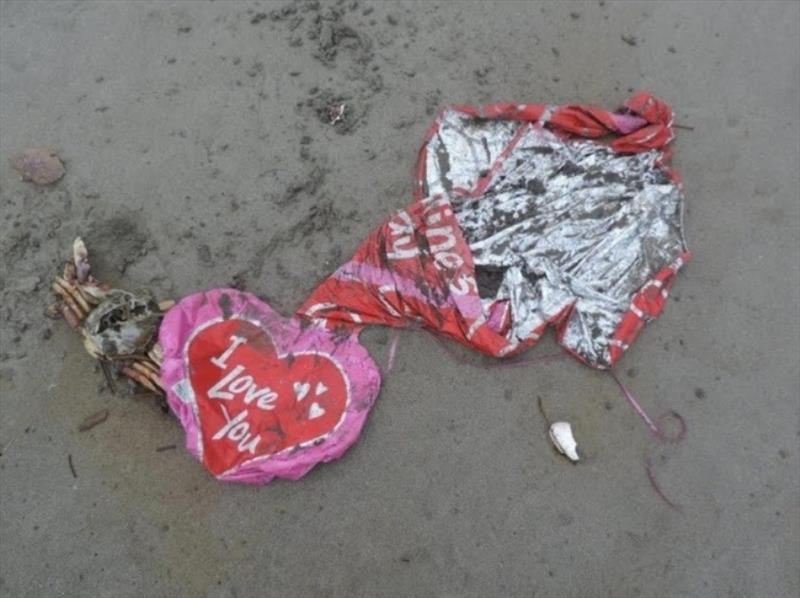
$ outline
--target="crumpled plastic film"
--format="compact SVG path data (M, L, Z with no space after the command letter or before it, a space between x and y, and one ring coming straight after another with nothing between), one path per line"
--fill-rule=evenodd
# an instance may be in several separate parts
M554 326L560 345L595 368L609 368L633 342L644 323L660 314L677 271L690 257L682 233L683 196L679 176L670 169L667 145L672 138L672 111L665 103L643 92L630 99L623 110L613 113L595 107L495 104L478 109L462 106L443 109L430 129L418 159L416 201L375 229L350 260L323 282L297 312L301 316L358 326L374 323L392 326L422 325L497 358L513 354L534 344L549 326Z

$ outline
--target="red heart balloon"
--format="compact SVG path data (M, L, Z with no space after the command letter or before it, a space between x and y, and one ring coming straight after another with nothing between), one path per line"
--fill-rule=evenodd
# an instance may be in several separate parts
M275 478L299 479L318 463L340 458L357 439L381 386L378 369L352 328L329 329L316 319L284 319L256 296L233 289L214 289L185 297L165 315L158 336L165 357L160 372L170 406L186 430L186 446L218 479L250 483L266 483Z
M289 353L282 356L278 354L272 341L263 329L245 319L232 319L214 323L200 330L191 340L188 347L189 379L195 394L203 431L203 452L205 465L216 476L255 458L272 456L278 453L323 441L342 420L348 400L348 388L345 378L332 360L320 354Z

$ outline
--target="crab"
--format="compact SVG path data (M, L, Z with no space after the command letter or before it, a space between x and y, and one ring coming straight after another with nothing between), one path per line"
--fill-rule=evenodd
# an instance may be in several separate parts
M157 341L157 333L163 315L175 302L170 300L158 302L148 294L131 292L100 283L91 275L87 248L80 237L73 242L72 260L65 265L62 276L56 276L52 288L59 300L48 308L47 314L52 317L63 317L72 328L80 331L84 347L91 356L100 362L112 389L113 385L109 371L109 365L115 365L121 374L131 379L148 391L163 397L164 391L160 376L160 369L163 359L162 350Z

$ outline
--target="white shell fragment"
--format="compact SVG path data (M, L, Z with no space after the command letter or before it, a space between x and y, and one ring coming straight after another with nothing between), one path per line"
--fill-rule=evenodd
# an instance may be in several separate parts
M579 457L577 451L577 445L572 432L571 423L560 421L551 424L549 432L550 438L557 450L573 462L579 461Z

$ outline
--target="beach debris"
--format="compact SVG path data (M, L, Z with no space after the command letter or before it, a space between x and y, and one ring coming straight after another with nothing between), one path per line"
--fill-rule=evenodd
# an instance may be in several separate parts
M577 444L574 438L570 422L560 421L551 423L549 431L549 436L553 444L557 450L571 461L576 462L580 460L577 452Z
M79 432L85 432L90 430L107 420L109 412L106 408L87 416L78 427Z
M518 358L553 326L558 344L586 365L611 372L646 324L661 315L679 269L691 258L683 236L683 191L679 176L670 166L673 112L666 103L643 91L614 112L592 106L500 103L478 107L454 106L440 110L418 155L413 202L375 229L347 262L321 283L291 318L284 318L256 296L231 288L212 289L183 298L174 310L171 302L157 302L150 293L116 289L93 278L87 248L79 237L72 245L72 257L52 286L59 300L47 313L61 315L82 335L85 348L107 371L111 368L164 399L185 430L188 450L219 480L264 484L275 478L299 479L318 463L339 458L357 439L380 388L380 372L357 337L365 325L422 328L477 350L512 368L535 362ZM345 97L325 93L307 102L321 122L345 133L358 119L358 106ZM551 443L572 463L581 460L570 421L549 421L538 399ZM671 435L628 399L659 440L678 441L686 430L682 419L675 414L681 429ZM657 493L674 507L658 488L650 461L645 470ZM391 341L385 372L391 372L397 341ZM536 358L541 363L562 357L549 355Z
M678 175L669 166L673 116L670 106L644 91L630 98L623 109L614 112L591 106L501 103L478 107L455 106L442 109L427 134L416 165L415 201L392 215L369 235L351 258L315 289L297 313L332 325L358 327L364 322L395 327L422 326L496 358L511 358L536 344L549 327L555 329L557 342L586 365L609 370L631 346L647 322L654 320L663 310L679 269L692 258L683 237L683 193Z
M22 180L32 182L38 185L49 185L61 179L66 171L62 162L58 156L55 148L48 147L25 150L10 159L11 164L20 174Z
M380 371L352 329L342 327L330 330L310 320L283 317L255 295L222 287L184 297L164 318L160 335L164 356L162 378L171 410L180 420L188 437L187 448L219 480L264 484L275 478L299 479L318 463L340 458L357 439L380 389Z
M137 293L114 288L107 284L101 283L92 276L88 250L79 236L73 242L71 259L66 263L60 276L56 276L52 286L58 300L45 311L46 315L53 317L61 316L81 334L86 351L101 364L108 379L109 368L133 380L151 392L163 396L163 390L160 380L161 350L157 342L158 329L164 313L175 304L171 301L158 302L148 293ZM113 392L113 384L109 384Z
M339 104L334 104L327 107L326 112L327 119L330 125L335 125L340 122L344 120L347 107L345 103Z

